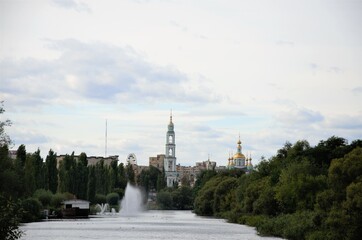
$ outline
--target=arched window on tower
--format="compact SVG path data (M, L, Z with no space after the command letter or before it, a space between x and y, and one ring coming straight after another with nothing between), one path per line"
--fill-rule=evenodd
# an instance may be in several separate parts
M169 149L169 156L172 156L172 149Z
M171 136L169 136L169 143L173 143L173 137Z

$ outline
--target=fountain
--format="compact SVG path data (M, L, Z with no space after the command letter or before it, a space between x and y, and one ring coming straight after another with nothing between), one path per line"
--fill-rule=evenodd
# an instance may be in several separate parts
M104 204L102 202L101 206L100 204L95 205L100 209L99 215L100 213L102 216L109 207L108 203Z
M142 197L141 191L136 187L131 185L132 184L128 183L125 190L125 194L121 202L120 209L120 215L123 216L134 216L141 212L143 210Z

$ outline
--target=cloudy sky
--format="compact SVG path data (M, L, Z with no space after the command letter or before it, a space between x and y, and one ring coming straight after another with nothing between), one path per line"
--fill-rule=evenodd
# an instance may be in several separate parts
M105 156L105 122L108 121L108 155L118 155L123 163L129 153L135 153L139 164L148 164L148 157L165 152L166 133L171 109L175 126L177 162L183 165L193 165L197 161L207 160L208 155L221 166L226 164L229 152L236 152L236 143L240 133L244 154L251 154L256 164L262 155L269 159L287 141L308 140L312 146L333 135L343 137L350 141L362 138L362 0L308 0L304 1L278 0L255 1L191 0L174 1L158 0L89 1L73 0L0 0L0 100L4 101L5 114L0 117L12 119L13 125L7 131L15 143L14 150L21 144L25 144L29 153L39 148L44 157L51 148L59 154L85 152L89 155Z

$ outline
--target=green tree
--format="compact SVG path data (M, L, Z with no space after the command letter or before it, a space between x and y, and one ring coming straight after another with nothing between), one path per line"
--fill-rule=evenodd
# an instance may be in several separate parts
M7 119L3 121L1 119L0 124L0 147L2 147L6 145L10 146L12 143L11 139L10 138L6 133L4 128L12 125L12 122L8 119ZM0 101L0 114L2 114L6 111L5 110L3 107L3 101Z
M87 168L88 163L87 156L85 153L81 153L79 156L79 158L76 165L76 174L77 178L75 181L76 185L75 188L76 192L74 194L80 199L86 199L87 197L88 177L88 166Z
M25 192L25 196L31 196L36 189L35 171L34 160L35 162L33 154L29 154L29 152L26 156L26 158L24 170L24 181L25 188L24 186Z
M172 194L168 191L162 190L164 191L160 191L157 195L157 203L160 207L161 209L168 210L173 208Z
M22 221L25 222L31 222L38 221L41 217L41 209L42 205L41 205L40 201L34 198L28 198L22 201L22 208L24 211L22 218Z
M70 155L66 154L63 159L59 164L59 170L58 177L59 175L58 191L61 192L70 192L74 194L76 191L75 185L76 186L77 177L75 173L76 163L74 156L74 152Z
M203 185L203 186L198 192L195 198L194 205L194 210L196 214L206 216L212 216L214 213L214 193L218 185L222 180L222 176L217 176L212 178Z
M163 168L162 172L159 173L157 177L157 185L156 187L158 193L160 191L167 187L165 172Z
M47 175L46 185L46 189L49 189L52 193L56 193L58 185L58 175L57 162L56 158L57 156L51 148L46 158L46 168L47 172L46 177Z
M193 209L193 194L191 187L187 186L181 186L181 187L176 189L171 193L172 197L173 208L179 210L189 210Z
M236 207L236 193L235 189L237 188L238 184L237 179L233 177L226 177L219 183L215 189L213 199L214 197L213 210L214 214L218 215L225 212L229 212L230 211Z
M108 203L110 205L118 205L119 203L120 197L118 193L113 192L106 195L107 204Z
M321 175L322 176L314 176L309 174L313 166L311 165L309 161L305 160L304 161L291 164L286 168L282 170L279 182L276 188L276 198L281 207L281 210L285 213L291 213L297 210L313 210L316 199L317 193L326 189L327 185L326 177Z
M119 188L125 190L125 189L127 185L127 179L126 172L124 166L123 162L122 164L121 162L118 166L118 177L119 175L118 181L116 187L117 188Z
M20 238L22 234L22 230L19 230L19 226L22 214L22 209L19 202L15 201L11 198L0 195L0 233L1 239L9 240L13 240L18 239Z
M23 169L25 165L26 157L26 149L25 145L22 144L18 147L17 152L16 159L18 163L19 168Z
M38 200L39 200L44 208L48 207L51 203L52 197L53 197L53 193L49 190L42 189L38 189L34 192L33 197Z
M134 185L136 183L134 169L133 170L133 165L129 163L128 163L126 167L126 172L127 178L130 183Z
M89 166L88 182L87 187L87 198L91 203L95 203L96 188L96 184L95 167L93 166Z
M23 188L21 179L18 173L15 168L13 160L9 158L8 153L8 147L9 146L5 145L0 147L0 194L3 196L15 198L20 197L23 195L22 190Z

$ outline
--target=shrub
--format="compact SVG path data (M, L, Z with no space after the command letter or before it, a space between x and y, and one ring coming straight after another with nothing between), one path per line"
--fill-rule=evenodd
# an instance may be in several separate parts
M43 207L45 207L50 206L53 195L51 191L49 190L42 189L38 189L34 192L33 197L37 199L41 202Z
M95 197L95 203L98 204L107 203L107 199L105 195L101 194L96 194Z
M39 200L35 198L28 198L22 201L22 207L24 211L22 218L22 221L25 222L31 222L39 220L41 217L41 208L42 206Z
M170 192L164 191L162 191L157 194L157 203L161 209L167 210L172 209L173 202L172 199L172 194Z
M304 211L302 212L297 212L293 214L283 214L278 216L274 218L264 219L261 224L256 226L258 232L264 235L272 235L294 240L305 239L308 234L315 229L315 225L313 221L314 219L315 213L308 211Z
M107 194L106 199L107 203L110 205L118 205L120 198L119 194L114 192L112 193Z
M119 197L119 199L122 199L123 198L125 193L124 189L120 188L115 188L114 187L113 192L118 193Z
M21 238L22 232L19 228L20 220L22 212L22 210L19 201L15 201L11 198L7 198L0 194L0 238L3 239L13 240Z

